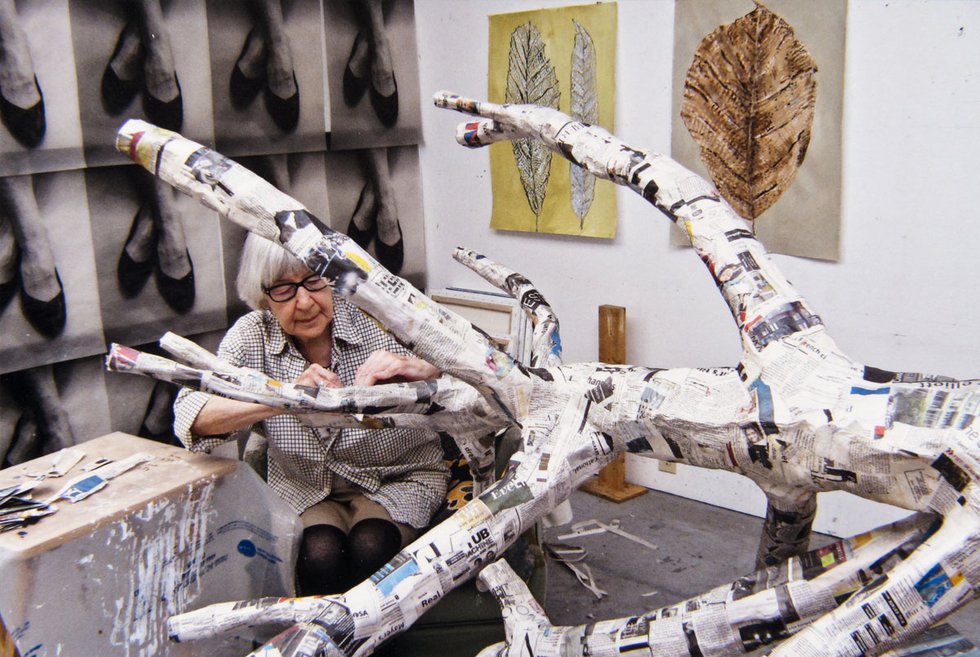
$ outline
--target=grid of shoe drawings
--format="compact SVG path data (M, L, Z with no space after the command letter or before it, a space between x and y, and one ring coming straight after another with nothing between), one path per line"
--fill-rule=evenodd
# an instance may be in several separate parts
M144 381L122 382L102 374L101 361L111 341L146 346L168 329L215 347L223 330L246 309L235 293L234 281L244 230L218 221L217 216L130 163L112 147L116 131L126 119L139 118L218 147L301 200L326 224L352 235L382 263L422 287L425 283L420 174L417 149L421 127L413 0L338 2L315 0L207 0L0 0L0 389L0 468L117 430L176 444L171 428L175 386Z

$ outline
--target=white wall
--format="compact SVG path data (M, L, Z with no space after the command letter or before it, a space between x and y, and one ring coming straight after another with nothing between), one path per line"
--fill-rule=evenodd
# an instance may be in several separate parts
M934 372L961 377L980 376L980 349L976 346L980 307L974 300L980 223L973 192L980 184L980 5L972 0L850 0L845 81L843 231L841 261L830 263L780 256L775 259L825 320L840 345L855 357L882 368ZM619 189L620 218L617 239L610 241L492 231L489 227L491 194L487 151L466 151L452 139L461 115L424 106L421 160L430 287L487 287L474 275L452 261L449 254L456 245L470 246L525 273L537 284L560 315L566 362L595 360L597 351L596 306L605 303L627 307L629 362L653 366L735 365L739 356L737 333L719 294L693 252L668 245L668 221L629 190ZM656 150L670 150L673 0L619 0L616 133L627 142ZM487 87L488 14L560 6L569 2L502 0L415 0L423 99L441 88L484 99ZM761 495L746 481L732 490L730 480L658 473L655 462L631 457L628 469L631 480L758 514L765 510ZM846 534L893 517L874 509L821 499L820 529Z

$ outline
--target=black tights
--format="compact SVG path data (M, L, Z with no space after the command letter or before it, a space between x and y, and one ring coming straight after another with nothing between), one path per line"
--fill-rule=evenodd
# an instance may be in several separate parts
M323 524L313 525L304 529L297 566L297 581L301 595L323 595L343 592L365 579L389 561L401 549L401 533L393 522L378 518L370 518L357 522L348 535L336 527Z

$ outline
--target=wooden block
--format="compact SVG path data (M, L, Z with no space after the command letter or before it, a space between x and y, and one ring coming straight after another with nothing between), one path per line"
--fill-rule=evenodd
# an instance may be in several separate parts
M0 620L0 657L20 657L15 644L6 627L1 618Z
M598 327L599 343L599 362L611 364L626 364L626 309L620 306L608 305L599 305L599 323Z
M625 482L625 454L620 454L617 458L603 469L596 478L589 481L581 486L580 490L617 502L622 502L639 496L646 493L648 489L642 486Z
M599 361L609 364L626 364L626 309L620 306L608 305L600 305L598 318L599 352ZM625 455L621 454L599 473L598 477L583 484L579 489L613 501L620 502L634 498L647 492L645 487L627 483L625 479Z

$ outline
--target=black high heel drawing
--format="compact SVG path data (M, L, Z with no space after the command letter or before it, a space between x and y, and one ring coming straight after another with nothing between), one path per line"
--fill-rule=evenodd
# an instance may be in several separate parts
M175 75L175 81L177 88L177 95L171 101L162 101L151 94L148 89L144 89L143 102L143 109L148 119L158 126L173 131L179 131L182 125L183 118L182 93L179 80Z
M38 145L44 137L46 130L45 108L43 95L36 76L34 76L34 83L39 95L39 100L33 105L25 109L12 103L0 92L0 119L17 141L26 147L32 148Z
M299 89L295 72L293 72L293 81L296 91L286 99L277 95L266 85L264 98L266 109L275 124L284 132L291 132L295 130L298 124L299 112Z
M30 324L42 335L48 338L54 338L62 332L66 323L66 305L62 282L57 268L55 268L55 274L59 289L58 295L47 301L42 301L30 296L24 288L22 279L18 277L20 282L21 304L24 315Z
M156 246L155 236L151 239L152 243L149 250L150 254L145 261L139 262L132 259L127 252L126 248L133 238L138 225L142 208L138 208L121 252L117 266L117 279L122 296L128 299L136 297L142 290L153 271L155 258Z
M157 260L155 271L156 273L155 279L158 292L167 304L174 310L179 313L187 312L195 303L195 283L193 267L189 251L185 250L190 267L189 273L178 279L170 277L162 271Z
M255 37L255 28L253 28L247 36L240 53L232 69L229 84L229 92L232 106L236 109L241 110L249 106L260 93L266 82L265 63L267 56L264 50L259 63L259 74L254 77L247 76L241 68L241 64L244 60Z
M375 252L380 263L393 274L398 274L402 269L404 257L404 247L403 238L400 225L396 224L398 231L398 238L393 245L387 245L379 237L375 241Z
M385 96L380 94L372 85L370 89L370 98L371 104L377 116L382 124L387 127L393 126L397 121L399 109L397 81L393 81L395 88L391 95Z
M366 183L362 188L357 202L346 232L347 236L364 249L367 250L371 242L375 236L375 232L377 211L376 200L374 209L370 211L371 217L371 222L368 228L362 229L357 226L355 219L362 210L367 198L368 193L374 193L369 189L370 183Z
M369 86L369 81L367 77L361 77L356 75L351 67L351 63L354 57L356 52L363 42L364 38L361 32L358 32L353 43L345 68L343 78L343 96L346 105L350 107L356 106L363 97Z
M103 72L101 83L101 96L104 108L112 116L120 115L131 104L139 92L142 77L138 75L133 79L129 80L119 77L112 65L118 56L125 43L127 36L127 29L123 29L118 38L115 47ZM138 57L142 62L143 54L143 47L140 43Z

